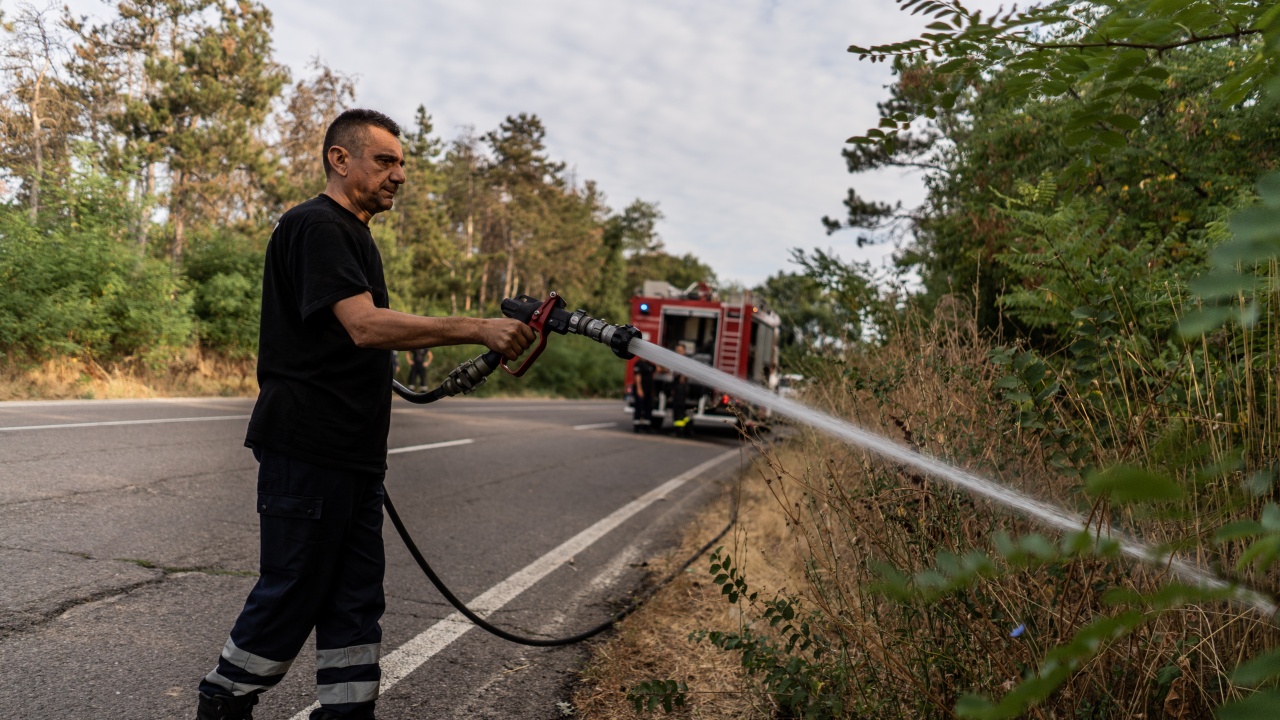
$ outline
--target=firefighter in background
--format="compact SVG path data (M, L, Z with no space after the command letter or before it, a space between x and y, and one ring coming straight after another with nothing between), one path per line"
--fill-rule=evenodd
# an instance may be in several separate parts
M688 378L683 374L673 370L671 391L673 427L677 436L688 437L691 433L691 418L688 414ZM684 357L687 353L684 343L680 343L673 350L678 354Z
M649 432L651 428L654 394L654 375L657 369L655 365L643 358L637 358L633 370L633 381L635 398L633 405L633 431L637 433Z
M433 360L433 355L429 348L419 348L409 352L410 369L406 383L410 390L417 392L426 391L426 369Z

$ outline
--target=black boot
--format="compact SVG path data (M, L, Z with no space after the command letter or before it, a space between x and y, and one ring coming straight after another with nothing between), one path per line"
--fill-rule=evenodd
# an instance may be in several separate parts
M252 720L252 707L258 703L258 693L240 696L209 696L204 693L200 693L196 720Z

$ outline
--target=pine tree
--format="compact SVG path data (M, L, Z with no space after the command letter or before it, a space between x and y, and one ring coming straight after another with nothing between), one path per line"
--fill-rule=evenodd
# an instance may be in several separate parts
M172 257L179 264L190 224L201 220L254 221L262 213L263 193L259 179L272 175L273 158L261 134L272 103L288 80L288 71L271 59L271 14L260 4L222 0L125 0L118 5L119 18L101 27L76 23L80 40L75 53L82 61L73 64L86 97L105 97L114 83L122 101L106 110L106 124L120 136L117 164L140 171L138 194L143 203L158 190L157 169L165 174Z
M298 81L289 92L284 110L277 117L275 122L280 134L274 152L280 163L280 172L269 178L268 194L273 211L278 212L320 193L326 184L321 156L324 134L330 122L351 104L355 96L355 82L353 78L338 72L316 59L311 64L312 76Z

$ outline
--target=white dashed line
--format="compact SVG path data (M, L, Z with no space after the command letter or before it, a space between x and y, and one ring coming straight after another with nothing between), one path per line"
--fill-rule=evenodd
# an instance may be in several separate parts
M473 443L475 439L461 439L455 440L391 449L387 451L389 455L441 448L464 445Z
M37 425L0 427L0 432L7 432L50 429L58 429L156 424L236 420L248 420L250 415L234 415L232 416L214 416L133 420L107 421Z
M587 430L607 428L616 426L617 422L609 422L605 423L597 423L572 426L574 430Z

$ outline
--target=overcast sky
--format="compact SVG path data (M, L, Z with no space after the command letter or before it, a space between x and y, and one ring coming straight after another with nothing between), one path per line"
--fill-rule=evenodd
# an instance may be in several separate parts
M912 203L923 194L918 178L893 171L855 178L847 174L840 152L846 138L876 124L875 103L886 96L887 66L858 61L846 47L907 39L919 31L925 22L899 10L894 0L491 0L463 2L352 2L348 0L265 0L274 15L276 57L301 77L314 56L358 79L358 104L383 110L406 124L419 104L426 106L446 140L468 125L483 134L509 115L527 111L543 118L552 157L567 162L580 179L596 179L616 210L638 198L658 202L666 216L659 229L672 253L694 252L724 279L751 285L786 267L790 247L832 249L843 258L882 261L893 248L856 248L853 233L825 234L819 218L842 215L842 198L852 181L866 198ZM74 9L104 12L93 0L72 0ZM992 0L975 0L972 7L994 7Z

